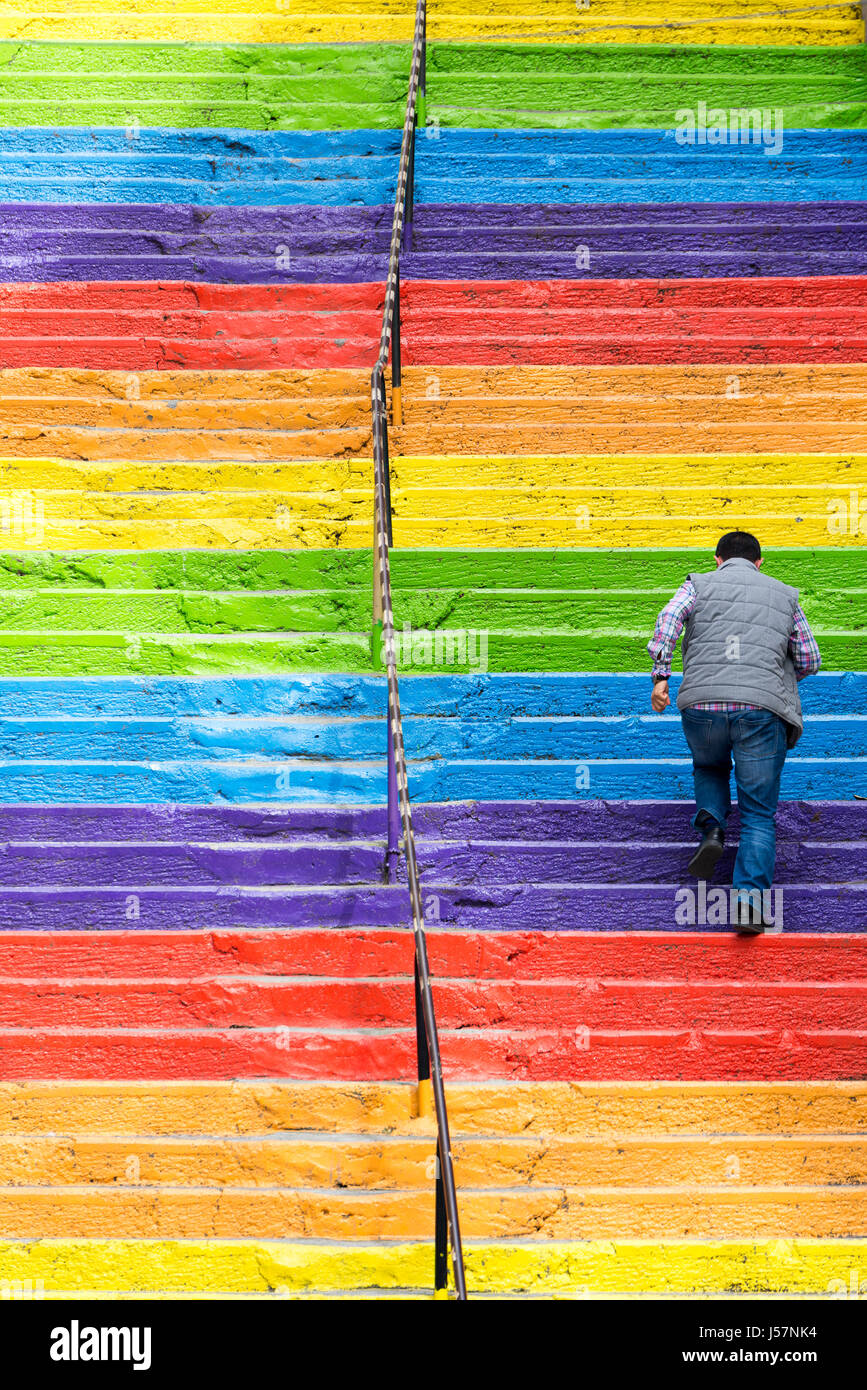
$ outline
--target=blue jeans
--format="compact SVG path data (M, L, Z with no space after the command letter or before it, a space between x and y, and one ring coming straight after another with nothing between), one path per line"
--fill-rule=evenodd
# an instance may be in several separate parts
M733 874L735 888L767 890L772 885L775 861L775 815L779 798L780 781L787 750L787 727L784 720L767 709L718 712L687 708L681 712L684 731L693 759L697 812L692 825L703 831L713 819L724 829L731 808L730 779L733 758L740 820L740 839Z

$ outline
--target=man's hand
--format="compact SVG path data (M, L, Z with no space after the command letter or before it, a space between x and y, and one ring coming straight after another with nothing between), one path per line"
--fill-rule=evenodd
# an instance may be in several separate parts
M654 684L652 693L651 702L654 712L659 713L663 713L670 704L670 699L667 680L661 680Z

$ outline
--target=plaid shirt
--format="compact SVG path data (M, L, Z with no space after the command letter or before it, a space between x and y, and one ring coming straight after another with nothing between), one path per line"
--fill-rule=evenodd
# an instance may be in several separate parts
M666 678L670 676L673 653L684 626L696 602L697 592L692 582L687 578L658 616L653 636L647 647L653 661L652 676ZM795 609L789 647L798 680L819 671L821 663L819 649L802 608L799 603ZM762 707L740 702L701 702L692 707L721 712Z

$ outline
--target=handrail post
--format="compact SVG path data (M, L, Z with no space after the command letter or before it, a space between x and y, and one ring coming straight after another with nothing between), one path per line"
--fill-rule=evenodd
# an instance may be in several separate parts
M400 292L400 271L398 262L395 274L394 293L392 307L392 325L391 342L392 364L392 409L394 426L400 426L402 422L401 382L402 378L401 327Z

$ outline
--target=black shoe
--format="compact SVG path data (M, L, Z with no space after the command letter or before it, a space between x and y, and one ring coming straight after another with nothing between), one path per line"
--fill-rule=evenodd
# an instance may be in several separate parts
M735 924L738 936L756 936L762 934L766 931L773 928L774 923L765 921L761 908L752 903L744 903L746 910L739 908Z
M704 832L702 840L697 850L689 862L688 872L700 880L708 880L712 875L717 863L723 852L725 841L725 833L717 823Z

